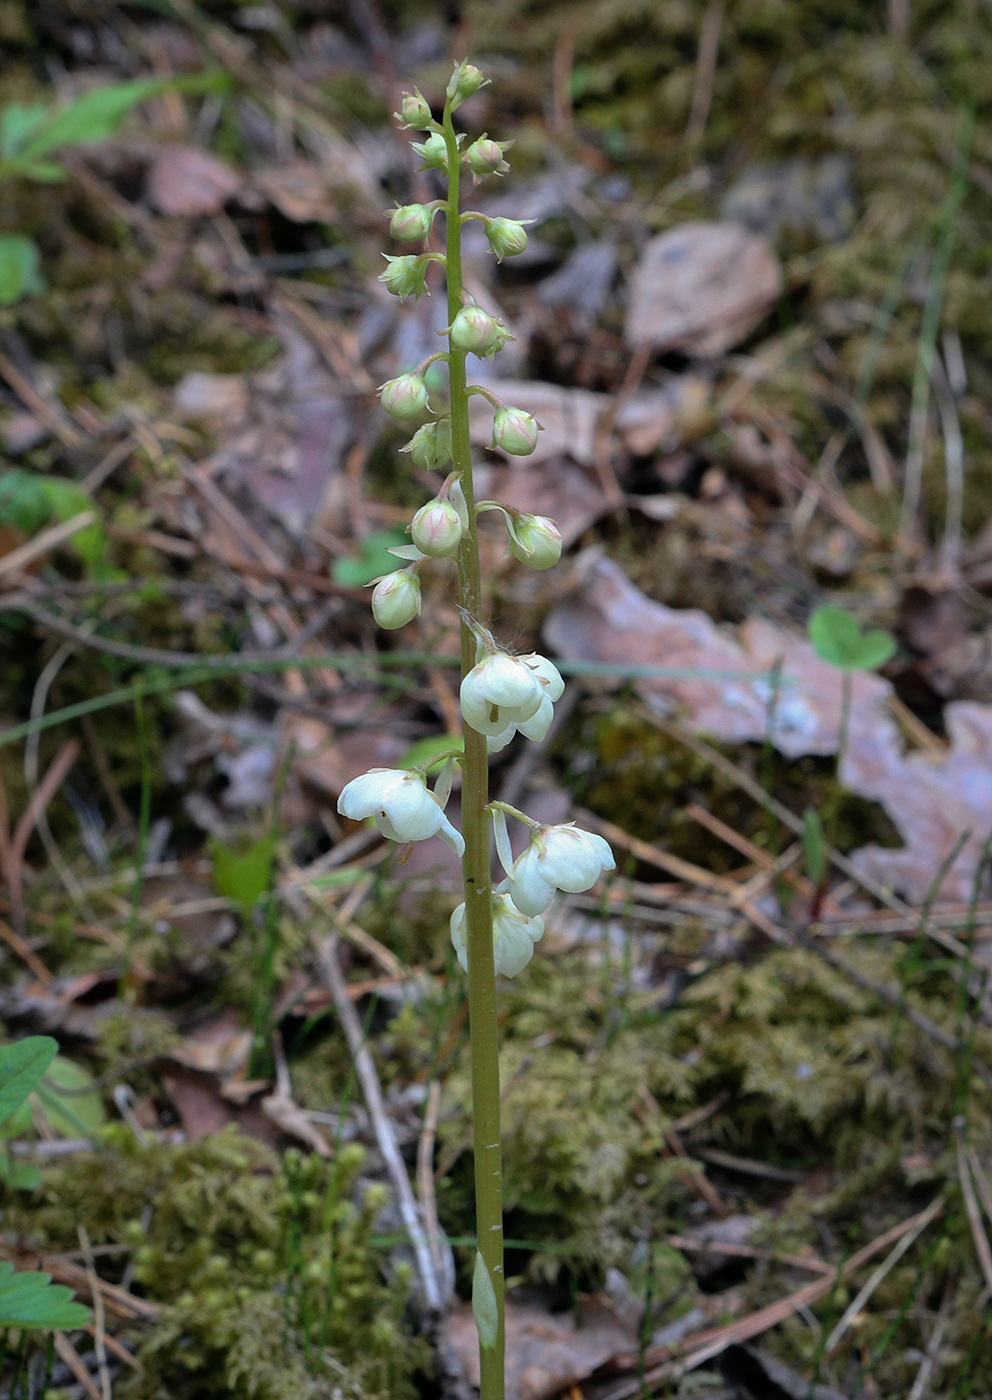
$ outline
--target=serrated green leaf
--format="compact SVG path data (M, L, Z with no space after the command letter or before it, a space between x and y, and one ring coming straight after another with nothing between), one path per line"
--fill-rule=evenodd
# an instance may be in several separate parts
M809 620L808 634L815 651L821 659L838 668L849 672L873 670L885 664L896 651L896 640L887 632L877 628L863 633L856 618L844 609L826 605L815 609Z
M68 1138L94 1138L107 1120L102 1098L93 1077L83 1066L62 1056L56 1056L36 1090L37 1101L50 1127L58 1136Z
M9 1119L21 1106L49 1069L58 1050L57 1042L49 1036L31 1036L0 1047L0 1124Z
M487 1267L480 1251L477 1250L473 1279L472 1300L472 1308L481 1347L487 1350L496 1346L499 1330L499 1314L495 1290Z
M40 273L40 255L36 244L30 238L17 234L0 235L0 306L11 306L24 296L44 292L45 284Z
M261 898L270 889L275 849L275 833L267 833L255 841L246 849L238 851L217 842L212 845L214 884L218 892L235 902L246 916L250 916Z
M38 1271L13 1271L13 1267L8 1261L0 1261L0 1327L37 1328L54 1328L73 1331L86 1325L90 1317L89 1309L73 1300L73 1291L68 1287L51 1284L51 1275Z
M395 529L375 532L366 537L362 544L362 554L339 558L334 561L332 575L335 582L344 587L360 588L365 586L377 578L396 569L394 558L388 551L392 548L408 542L406 534Z

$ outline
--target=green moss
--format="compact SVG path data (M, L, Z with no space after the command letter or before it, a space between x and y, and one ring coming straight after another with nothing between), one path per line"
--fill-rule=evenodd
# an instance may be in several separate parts
M206 1400L212 1396L262 1400L324 1395L331 1383L364 1400L412 1395L413 1371L426 1363L425 1349L403 1322L409 1279L400 1268L387 1281L382 1272L384 1258L368 1242L385 1195L381 1188L356 1188L365 1152L356 1146L344 1147L335 1163L289 1151L281 1161L260 1144L229 1129L190 1145L139 1144L127 1128L109 1128L102 1150L45 1173L38 1205L26 1215L18 1206L6 1211L7 1221L22 1224L45 1248L74 1248L77 1221L85 1221L93 1243L125 1243L132 1251L134 1279L145 1296L162 1306L161 1318L137 1349L145 1372L121 1378L121 1400Z

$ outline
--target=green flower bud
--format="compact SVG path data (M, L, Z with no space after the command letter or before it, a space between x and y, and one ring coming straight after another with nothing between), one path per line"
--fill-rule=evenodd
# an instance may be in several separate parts
M411 534L413 542L422 553L433 558L449 557L457 552L462 539L463 527L456 508L450 501L435 498L414 515L411 525Z
M497 217L486 220L486 231L491 248L500 262L505 257L517 255L525 250L528 241L526 232L522 223L507 218Z
M534 416L518 408L507 406L503 406L496 410L494 417L493 432L491 447L500 449L507 454L515 456L527 456L533 453L537 444L537 436L540 426Z
M385 576L378 581L372 595L372 610L376 623L385 630L394 630L405 625L421 612L422 601L420 582L413 569L403 569Z
M466 61L462 61L455 69L449 82L446 92L452 111L462 102L476 92L489 81L484 76L478 68Z
M380 389L380 397L383 408L392 416L402 421L410 420L419 416L428 406L428 392L426 384L422 376L412 373L406 373L386 383Z
M436 211L430 206L417 204L398 207L392 214L390 220L390 231L393 237L401 241L415 241L425 239L429 236Z
M535 569L547 569L558 563L562 550L562 538L554 522L547 517L531 515L521 515L514 522L509 544L509 552L521 562Z
M410 255L391 257L387 255L388 268L377 279L384 283L389 291L403 299L411 294L415 299L428 292L426 279L427 263L422 261L418 255Z
M444 417L423 426L418 430L404 451L409 451L415 465L425 470L440 470L452 460L450 417Z
M469 147L465 157L474 177L478 180L490 175L502 175L510 169L509 163L504 159L504 153L511 147L512 142L500 143L484 136L479 138Z
M400 112L393 115L406 128L416 130L424 130L429 127L433 119L430 107L426 100L416 88L413 93L403 93Z
M424 143L411 143L414 150L421 156L422 162L420 169L438 169L447 170L447 147L444 137L437 132L429 136Z
M450 330L451 342L460 349L482 356L491 357L501 349L511 337L500 323L478 306L464 306L457 314Z

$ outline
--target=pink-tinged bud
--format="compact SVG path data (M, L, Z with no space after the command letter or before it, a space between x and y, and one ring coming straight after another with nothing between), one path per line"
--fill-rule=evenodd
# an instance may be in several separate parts
M444 137L436 132L429 136L424 143L411 143L414 150L420 155L422 162L420 169L447 169L447 149Z
M524 515L515 519L508 549L518 560L536 569L547 569L558 563L562 550L562 538L554 522L544 516Z
M500 350L511 337L500 323L479 307L473 305L464 307L458 312L451 326L450 335L452 345L481 357L491 357Z
M404 450L410 452L412 460L416 466L426 470L440 470L452 460L451 432L450 418L444 417L421 427Z
M398 208L391 214L390 225L390 232L397 240L410 242L425 239L429 236L436 211L430 206L419 204L412 204Z
M501 217L494 217L486 220L486 232L491 248L500 262L505 257L517 255L523 252L528 242L526 230L521 222Z
M387 257L388 267L377 279L386 285L388 291L402 299L411 295L416 298L428 292L426 277L427 265L416 254L396 257Z
M435 558L448 557L456 553L462 539L463 527L455 506L446 500L436 498L416 512L411 524L411 535L414 543L425 555Z
M420 583L415 570L403 569L390 574L379 580L372 594L372 609L375 620L379 626L387 630L393 630L405 625L421 612L422 600Z
M510 169L509 165L503 155L513 142L500 143L484 136L476 140L468 149L466 156L467 163L477 180L490 175L502 175Z
M452 111L467 98L473 95L488 81L477 67L463 60L455 69L449 82L446 92Z
M540 426L534 416L519 408L504 406L496 410L494 417L492 447L514 456L526 456L533 453L537 444L537 436Z
M425 130L432 123L432 115L430 107L426 100L417 89L412 93L403 93L400 112L393 114L402 126L413 130Z
M383 408L392 416L402 421L414 419L427 409L428 401L428 391L425 381L419 374L407 373L387 382L380 390L380 397Z

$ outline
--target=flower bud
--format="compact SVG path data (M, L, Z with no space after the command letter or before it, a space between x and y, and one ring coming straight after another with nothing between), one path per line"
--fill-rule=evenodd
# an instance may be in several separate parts
M494 416L493 433L491 447L500 449L509 455L516 456L527 456L533 453L537 444L537 436L540 426L534 416L521 409L509 406L504 406L497 409Z
M390 220L390 234L399 241L415 241L425 239L429 236L436 210L428 205L412 204L397 208L392 214Z
M451 556L458 550L463 532L462 522L454 505L447 500L436 498L416 512L411 523L411 533L414 544L428 557L438 558Z
M518 221L502 217L494 217L486 220L486 231L490 246L500 262L505 257L516 255L523 252L527 245L527 234L523 224Z
M430 107L426 100L417 89L412 93L403 93L400 112L393 115L406 128L416 130L423 130L430 126L433 119Z
M420 169L447 169L447 147L444 137L437 133L432 133L424 143L411 143L414 150L421 156L422 162Z
M428 407L428 392L426 384L422 376L412 373L407 373L385 383L380 390L380 397L383 408L394 418L404 421L416 418Z
M450 329L451 342L460 349L471 352L480 357L493 357L511 338L501 323L486 313L481 307L471 305L463 307L457 314Z
M446 92L452 111L467 98L473 95L488 81L479 69L466 61L462 61L455 69L449 82Z
M392 257L387 256L388 267L377 279L384 283L389 291L402 299L409 295L416 298L428 292L426 277L427 264L416 255Z
M404 451L409 451L414 464L424 470L440 470L452 460L451 431L450 418L444 417L424 425L418 430Z
M554 522L547 517L531 515L521 515L514 521L509 546L510 553L520 561L536 569L548 569L559 561L562 549L562 538Z
M499 143L483 135L468 148L465 158L477 181L489 175L501 175L510 169L508 162L504 159L504 153L511 146L512 142Z
M421 612L422 600L420 583L415 570L403 569L385 576L378 581L372 595L372 609L375 620L381 628L391 630L404 626Z

